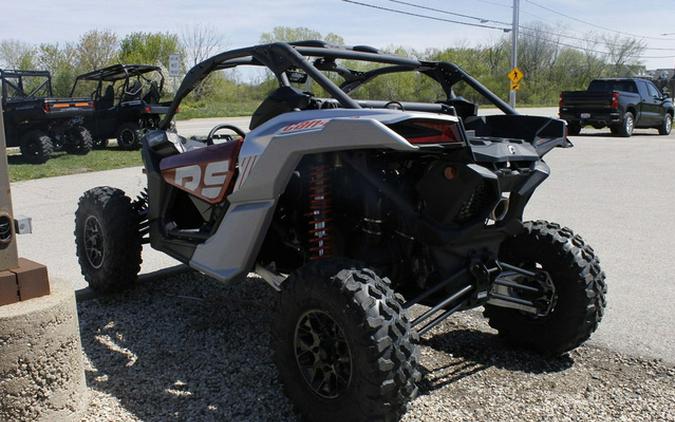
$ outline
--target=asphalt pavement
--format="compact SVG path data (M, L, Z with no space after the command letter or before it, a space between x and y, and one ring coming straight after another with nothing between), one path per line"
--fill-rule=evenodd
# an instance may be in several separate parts
M633 138L614 138L605 130L584 129L581 136L572 137L575 148L554 150L545 158L552 169L552 175L536 192L526 212L527 219L545 219L567 225L586 239L596 250L606 273L609 289L607 314L590 342L624 353L675 362L675 329L671 321L675 311L675 279L670 268L675 257L675 227L673 215L675 210L675 134L659 137L655 130L637 130ZM50 178L12 183L15 215L27 215L33 218L33 234L19 237L19 254L48 265L51 276L71 280L79 290L85 286L77 264L73 237L74 213L79 196L89 188L102 185L117 186L134 196L145 187L145 178L140 167ZM189 135L205 135L215 124L225 122L247 128L248 118L198 119L177 122L179 134ZM179 264L174 260L147 247L144 250L142 271L146 273ZM556 109L523 109L520 113L554 116Z

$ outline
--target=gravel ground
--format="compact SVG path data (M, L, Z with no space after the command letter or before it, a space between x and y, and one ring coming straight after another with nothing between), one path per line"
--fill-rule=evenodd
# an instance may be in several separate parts
M78 304L83 346L87 364L87 381L91 391L91 404L83 421L160 421L173 420L206 421L292 421L296 418L276 379L276 370L272 363L267 329L274 292L256 277L225 284L188 272L143 283L136 288L123 294L82 300ZM592 347L582 347L562 358L549 360L504 346L475 311L457 315L437 328L422 343L422 363L425 373L418 398L414 401L403 421L474 421L478 420L573 421L617 420L622 421L675 421L675 369L658 361L639 359Z

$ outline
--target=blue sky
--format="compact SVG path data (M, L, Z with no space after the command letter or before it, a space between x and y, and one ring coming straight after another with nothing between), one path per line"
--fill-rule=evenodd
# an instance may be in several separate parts
M93 0L32 0L26 1L4 0L0 10L0 39L17 39L33 43L74 41L88 29L111 29L122 35L134 31L168 31L179 32L188 25L205 24L218 28L226 41L222 49L233 48L256 43L261 33L279 25L309 27L323 33L334 32L343 36L348 44L368 44L380 47L396 45L419 48L434 47L438 48L483 43L502 36L502 32L399 15L333 0L205 0L201 1L169 0L160 1L132 0L99 1ZM658 38L645 40L650 48L672 48L670 51L648 50L645 56L675 56L675 0L608 1L572 0L531 0L547 7L607 28ZM511 0L406 0L410 2L498 21L511 22ZM568 35L581 37L589 31L608 32L560 16L536 6L528 0L521 0L521 24L542 20ZM359 0L366 3L453 19L458 18L413 8L387 0ZM675 67L675 57L643 59L648 68ZM661 37L661 33L673 33L668 37ZM579 41L567 40L577 46Z

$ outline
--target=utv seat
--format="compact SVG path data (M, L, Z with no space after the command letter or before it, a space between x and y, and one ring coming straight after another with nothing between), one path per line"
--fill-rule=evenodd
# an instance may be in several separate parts
M137 79L132 86L127 89L124 93L123 97L123 101L130 101L137 100L141 98L142 84Z
M143 98L143 101L148 104L155 104L159 103L160 99L160 93L156 81L151 81L149 89L147 93Z
M103 96L102 95L96 104L96 108L103 110L113 107L114 103L114 89L112 85L108 85Z
M252 130L273 118L277 116L288 112L300 110L307 107L312 96L288 85L277 89L268 95L268 96L259 106L255 111L252 116L249 129Z

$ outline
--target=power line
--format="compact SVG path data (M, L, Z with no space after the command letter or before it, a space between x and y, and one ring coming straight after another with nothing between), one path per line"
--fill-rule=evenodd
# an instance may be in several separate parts
M584 47L566 43L558 40L553 40L549 38L541 38L546 42L552 43L566 47L586 52L590 52L603 55L609 56L614 54L610 52L597 50L592 48ZM651 56L635 55L631 55L626 57L637 58L651 59L666 58L675 58L675 55L663 56ZM534 35L522 34L529 37L533 37ZM532 30L524 28L527 31L532 31Z
M485 0L473 0L483 3L493 5L505 8L511 9L513 8L512 5L509 4L509 5L501 3L495 1Z
M499 30L504 32L508 32L511 30L508 28L500 27L489 25L459 21L426 15L424 15L386 7L364 3L358 1L350 0L341 0L341 1L362 6L385 11L411 16L451 23L459 24L463 25L483 28L488 29Z
M490 22L503 25L511 25L511 22L506 22L500 21L479 17L458 13L449 11L426 6L408 2L399 0L387 0L390 2L409 6L417 8L436 12L465 18L470 19L478 20L482 23L486 23Z
M531 0L524 0L527 2L535 6L548 11L572 20L594 27L619 34L633 37L640 38L650 39L663 41L666 40L675 40L675 39L671 38L662 38L642 35L626 32L620 31L610 28L606 27L584 20L575 17L558 11L549 7L540 4Z
M527 30L534 32L539 32L564 38L579 41L588 41L588 38L582 38L569 35L562 33L554 32L539 28L528 27L523 25L518 26L522 29ZM645 45L644 50L667 51L675 51L675 48L669 48L647 47ZM609 47L616 47L622 45L603 40L599 42Z
M341 0L341 1L375 9L411 16L438 21L477 27L500 30L504 32L510 32L510 28L505 28L489 25L466 22L459 21L405 11L361 2L353 0ZM562 42L558 40L553 40L544 38L544 42L555 43L559 45L574 49L608 56L612 54L611 52L603 51L585 47L580 47L575 45ZM527 27L519 24L519 28L532 32L537 31L548 34L576 40L586 41L587 39L570 36L564 34ZM632 55L628 57L634 57L648 59L671 58L675 58L675 55L671 56L652 56ZM425 6L417 5L412 3L400 1L388 0L404 4L415 7L419 7L427 9L432 9ZM533 37L531 34L523 33L524 36ZM471 19L480 19L482 18L472 16ZM615 45L617 44L605 43L608 45ZM454 13L447 11L442 11L447 13ZM440 11L440 9L434 9Z
M452 15L478 20L483 23L490 22L506 25L511 25L511 23L500 21L469 15L462 14L446 10L435 8L400 0L388 0L388 1L408 6L440 13ZM532 31L536 31L568 39L579 41L587 41L587 38L583 38L572 36L558 32L550 31L540 28L534 28L523 25L519 25L519 28ZM654 48L645 46L644 50L667 51L675 51L675 48ZM601 43L609 47L616 47L621 44L612 43L603 39Z

